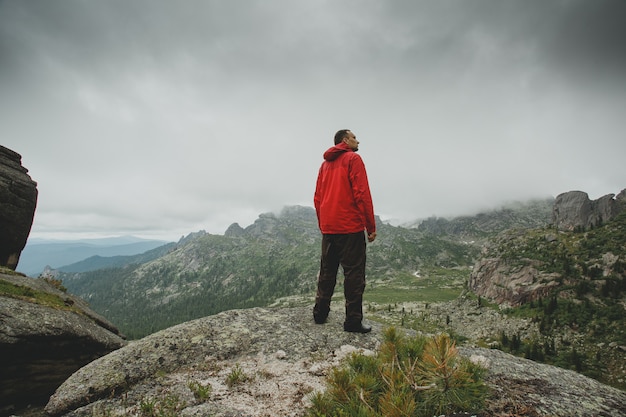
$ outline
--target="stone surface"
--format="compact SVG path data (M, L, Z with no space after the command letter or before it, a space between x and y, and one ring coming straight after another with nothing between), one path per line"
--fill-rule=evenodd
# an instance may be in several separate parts
M0 145L0 265L15 270L18 264L21 252L25 246L33 221L38 196L37 185L28 174L28 170L21 165L21 155Z
M373 322L373 332L365 335L347 333L342 330L343 314L331 312L328 323L319 326L313 323L310 307L276 309L262 308L229 311L178 325L133 342L83 367L62 384L49 401L45 411L51 416L140 415L142 405L175 399L180 407L177 415L234 417L239 416L304 416L312 392L324 390L324 376L354 350L372 355L381 342L383 327ZM461 354L485 366L488 370L486 379L494 394L484 415L553 416L623 416L626 411L626 393L604 385L576 373L514 357L499 351L468 346L460 348ZM208 401L197 401L190 388L190 382L211 386ZM242 384L232 385L226 383L235 371L240 373ZM518 414L501 414L505 411L518 410Z
M517 306L543 298L550 294L553 288L558 286L558 274L539 273L534 261L528 260L526 264L518 266L512 266L507 262L499 258L481 258L474 267L469 279L469 287L474 293L503 305Z
M240 237L244 235L245 233L244 229L237 223L232 223L227 229L224 234L225 237Z
M552 222L559 230L573 230L580 229L584 230L601 225L612 219L620 213L626 208L626 189L620 192L616 197L615 194L608 194L596 200L590 200L587 193L580 191L572 191L563 193L556 197L553 209Z
M34 279L15 273L0 273L0 283L5 288L16 286L29 289L25 295L8 297L9 290L0 294L0 365L3 374L0 380L0 414L23 409L32 404L45 404L50 396L59 385L75 371L91 361L125 345L125 341L114 326L105 319L89 309L81 299L67 294L42 279ZM55 305L50 300L61 301Z
M512 356L499 350L475 348L460 348L461 354L486 367L489 371L485 380L492 388L493 397L489 400L492 415L523 416L527 415L538 416L594 416L626 416L626 392L608 386L570 370L563 369ZM501 411L517 410L515 414L500 414Z

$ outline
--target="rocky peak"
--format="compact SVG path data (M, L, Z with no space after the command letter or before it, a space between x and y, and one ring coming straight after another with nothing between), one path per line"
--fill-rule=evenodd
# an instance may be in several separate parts
M262 238L273 239L285 243L296 240L301 241L306 240L311 241L316 239L320 236L317 224L317 218L314 209L310 207L294 206L288 206L283 208L279 214L271 213L266 213L260 214L257 220L251 225L244 229L244 235L256 238Z
M190 233L187 235L180 238L178 242L178 245L183 245L194 240L206 235L207 235L206 231L204 230L199 230L198 232L194 232Z
M626 208L626 188L616 196L612 193L591 201L587 193L580 191L571 191L563 193L556 197L553 208L552 219L553 224L560 230L568 230L570 231L580 229L585 230L599 226L611 220Z
M240 237L244 235L245 231L238 223L232 223L227 229L224 234L224 236L229 237Z

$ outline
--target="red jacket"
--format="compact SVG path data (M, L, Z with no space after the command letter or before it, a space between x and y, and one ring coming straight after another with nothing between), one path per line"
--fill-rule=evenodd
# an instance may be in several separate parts
M376 231L374 212L365 166L360 156L356 153L346 144L342 142L324 152L324 160L319 171L314 198L314 203L320 229L323 234L345 234L361 232L365 230L370 234Z

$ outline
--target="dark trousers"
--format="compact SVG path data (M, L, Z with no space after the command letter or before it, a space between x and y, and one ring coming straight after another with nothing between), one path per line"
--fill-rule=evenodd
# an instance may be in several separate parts
M315 306L313 311L316 321L323 321L329 314L331 300L336 284L338 269L341 264L344 273L345 317L345 325L358 325L363 320L362 302L365 285L366 244L364 232L350 234L324 234L322 238L322 251Z

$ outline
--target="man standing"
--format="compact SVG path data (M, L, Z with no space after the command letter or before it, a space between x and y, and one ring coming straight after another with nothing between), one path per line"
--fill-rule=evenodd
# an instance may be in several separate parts
M320 229L322 233L322 251L315 306L313 312L315 322L321 324L325 322L329 313L331 300L334 291L339 265L343 268L344 275L345 315L344 330L349 332L366 333L371 332L371 327L363 324L362 300L365 287L366 244L365 232L370 243L376 239L376 227L373 206L365 167L361 157L357 154L359 142L350 130L340 130L335 134L334 145L324 153L324 161L319 171L314 198L314 203Z

